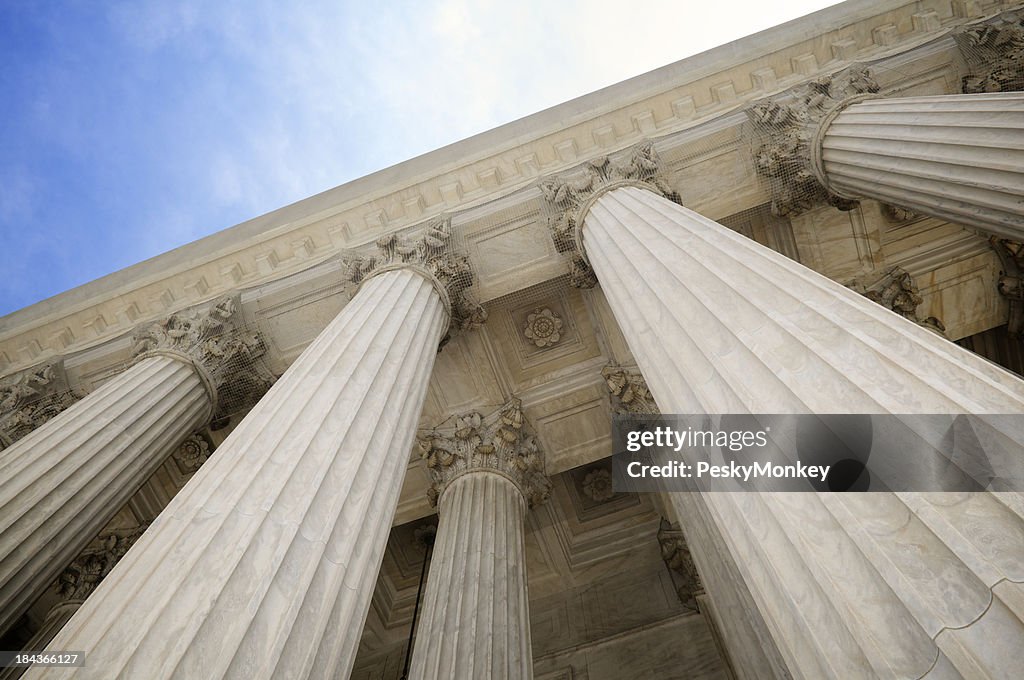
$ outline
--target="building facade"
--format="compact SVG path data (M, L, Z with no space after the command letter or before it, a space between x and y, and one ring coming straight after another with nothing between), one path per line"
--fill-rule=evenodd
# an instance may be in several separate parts
M611 419L615 413L1024 413L1024 301L1024 7L999 0L852 1L670 65L287 206L0 319L0 648L85 651L84 668L32 668L26 678L524 678L575 680L638 678L1020 678L1024 669L1024 500L1019 493L637 494L615 489L610 473Z

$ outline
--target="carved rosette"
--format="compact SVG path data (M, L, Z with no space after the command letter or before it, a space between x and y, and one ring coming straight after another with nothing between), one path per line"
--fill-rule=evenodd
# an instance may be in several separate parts
M53 586L63 601L76 600L83 600L88 597L149 526L149 522L134 528L113 530L102 533L61 573Z
M612 475L608 469L604 468L597 468L587 473L582 482L582 489L584 494L591 499L598 502L602 502L611 499L614 494Z
M601 370L611 395L613 411L617 414L659 414L659 410L639 368L619 366L615 364L609 364Z
M527 431L520 401L514 400L486 417L477 412L472 412L456 417L453 426L435 429L420 435L418 443L432 482L427 494L431 503L435 507L445 488L457 477L476 471L494 471L510 479L516 484L531 507L544 502L550 493L551 483L544 471L543 457L536 438Z
M879 87L864 66L854 65L842 71L798 86L786 92L753 105L747 113L754 127L764 140L754 156L757 172L768 179L772 194L772 213L779 217L795 216L822 203L827 203L841 210L853 209L855 202L828 191L813 169L812 149L820 128L832 112L841 110L852 97L878 92Z
M84 396L83 392L69 389L61 362L40 365L0 381L0 450L9 446L63 411Z
M694 611L699 611L696 597L705 591L683 533L678 525L662 519L657 536L661 551L662 559L674 576L674 580L677 585L677 593L684 606Z
M404 266L418 266L432 276L438 286L446 292L450 308L450 318L448 332L441 343L442 347L455 333L477 329L487 320L487 312L469 296L468 292L474 281L474 276L467 255L455 252L450 217L440 216L426 223L423 234L413 241L397 233L390 233L377 239L375 253L345 259L344 278L352 283L357 284L384 270Z
M969 73L962 78L962 92L967 93L984 93L1018 91L1024 90L1024 11L1017 10L999 15L983 23L962 27L955 36L956 42L968 65Z
M538 348L551 346L560 342L563 323L562 319L547 308L538 308L528 315L523 332L526 339Z
M183 474L190 474L196 472L209 458L212 452L210 444L206 438L200 434L192 434L174 451L172 455Z
M593 288L598 280L582 251L582 237L579 233L590 199L604 189L613 187L618 183L640 185L676 203L682 202L679 196L666 182L663 165L651 142L645 142L613 158L604 156L593 159L567 174L542 180L539 185L549 213L548 225L558 252L570 255L570 283L577 288Z
M260 359L266 353L266 346L260 335L244 326L240 317L237 300L234 296L225 296L205 310L192 309L176 313L160 321L139 327L133 335L133 355L138 359L154 354L168 354L189 358L200 373L215 403L213 422L217 423L236 413L248 409L262 397L273 382L273 378Z
M852 282L849 287L867 298L900 315L943 336L945 329L944 324L936 317L921 318L917 310L923 301L919 289L910 274L897 265L878 273Z

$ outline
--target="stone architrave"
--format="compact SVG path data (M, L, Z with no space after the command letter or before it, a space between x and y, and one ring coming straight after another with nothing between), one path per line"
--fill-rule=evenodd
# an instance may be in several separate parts
M188 434L211 421L228 369L251 362L263 344L250 333L236 332L234 299L225 297L207 309L177 313L157 323L143 326L134 335L136 363L0 453L0 558L0 630L5 630L104 526Z
M821 275L652 192L628 185L603 192L578 219L583 224L582 243L616 318L661 410L679 413L1024 413L1024 381ZM1024 502L1018 493L879 493L863 494L690 493L686 496L720 532L787 666L801 677L836 677L858 668L864 677L1005 677L1005 670L1017 667L1024 638L1024 560ZM677 495L672 498L684 523L695 514ZM1024 445L1024 432L1006 433Z
M551 483L544 474L542 456L535 438L526 431L520 402L516 399L485 418L478 411L457 417L453 426L434 430L420 437L420 447L432 481L430 500L438 506L439 524L423 602L423 613L417 630L409 677L416 680L459 678L522 680L533 678L526 574L524 523L526 509L547 499Z
M89 649L89 666L75 671L75 680L112 678L236 678L240 680L347 677L351 670L396 507L438 347L451 326L464 330L482 321L482 312L463 297L473 280L464 256L451 252L443 223L432 225L417 243L389 236L377 241L377 252L348 262L345 275L359 287L353 298L234 429L50 645L54 649ZM66 670L32 668L27 678L65 677Z

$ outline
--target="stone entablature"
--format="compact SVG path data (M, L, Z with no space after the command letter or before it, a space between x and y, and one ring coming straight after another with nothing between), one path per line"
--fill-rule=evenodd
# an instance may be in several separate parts
M650 137L684 130L790 86L847 64L920 43L1010 3L955 3L954 12L947 3L888 2L832 7L798 23L781 26L722 49L712 50L397 166L404 171L377 173L232 228L0 319L0 374L36 364L45 357L83 348L120 335L142 321L208 300L230 290L275 280L335 256L340 251L368 243L385 233L418 222L425 215L478 204L529 185L542 175L560 172L586 158L612 152ZM537 130L533 139L523 140L522 129ZM412 178L396 186L394 176Z

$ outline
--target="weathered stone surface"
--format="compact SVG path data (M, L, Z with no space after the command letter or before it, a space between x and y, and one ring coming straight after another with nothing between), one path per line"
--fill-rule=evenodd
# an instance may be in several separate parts
M75 678L143 677L154 680L172 677L237 678L333 678L346 676L351 668L396 504L436 352L448 321L442 300L430 278L406 267L375 275L220 446L50 645L55 649L88 649L89 666L72 671ZM72 670L32 669L26 677L66 677ZM163 356L145 360L184 364Z
M587 214L582 240L611 306L661 409L681 413L807 412L826 413L998 413L1024 411L1024 381L924 329L878 307L875 303L701 216L643 189L627 186L602 195ZM768 494L700 494L709 518L721 532L787 665L802 677L863 676L921 677L936 668L949 677L1006 677L1024 640L1020 584L1024 578L1024 524L1020 494ZM679 500L680 519L687 522L686 506ZM1024 432L1008 433L1024 444Z

